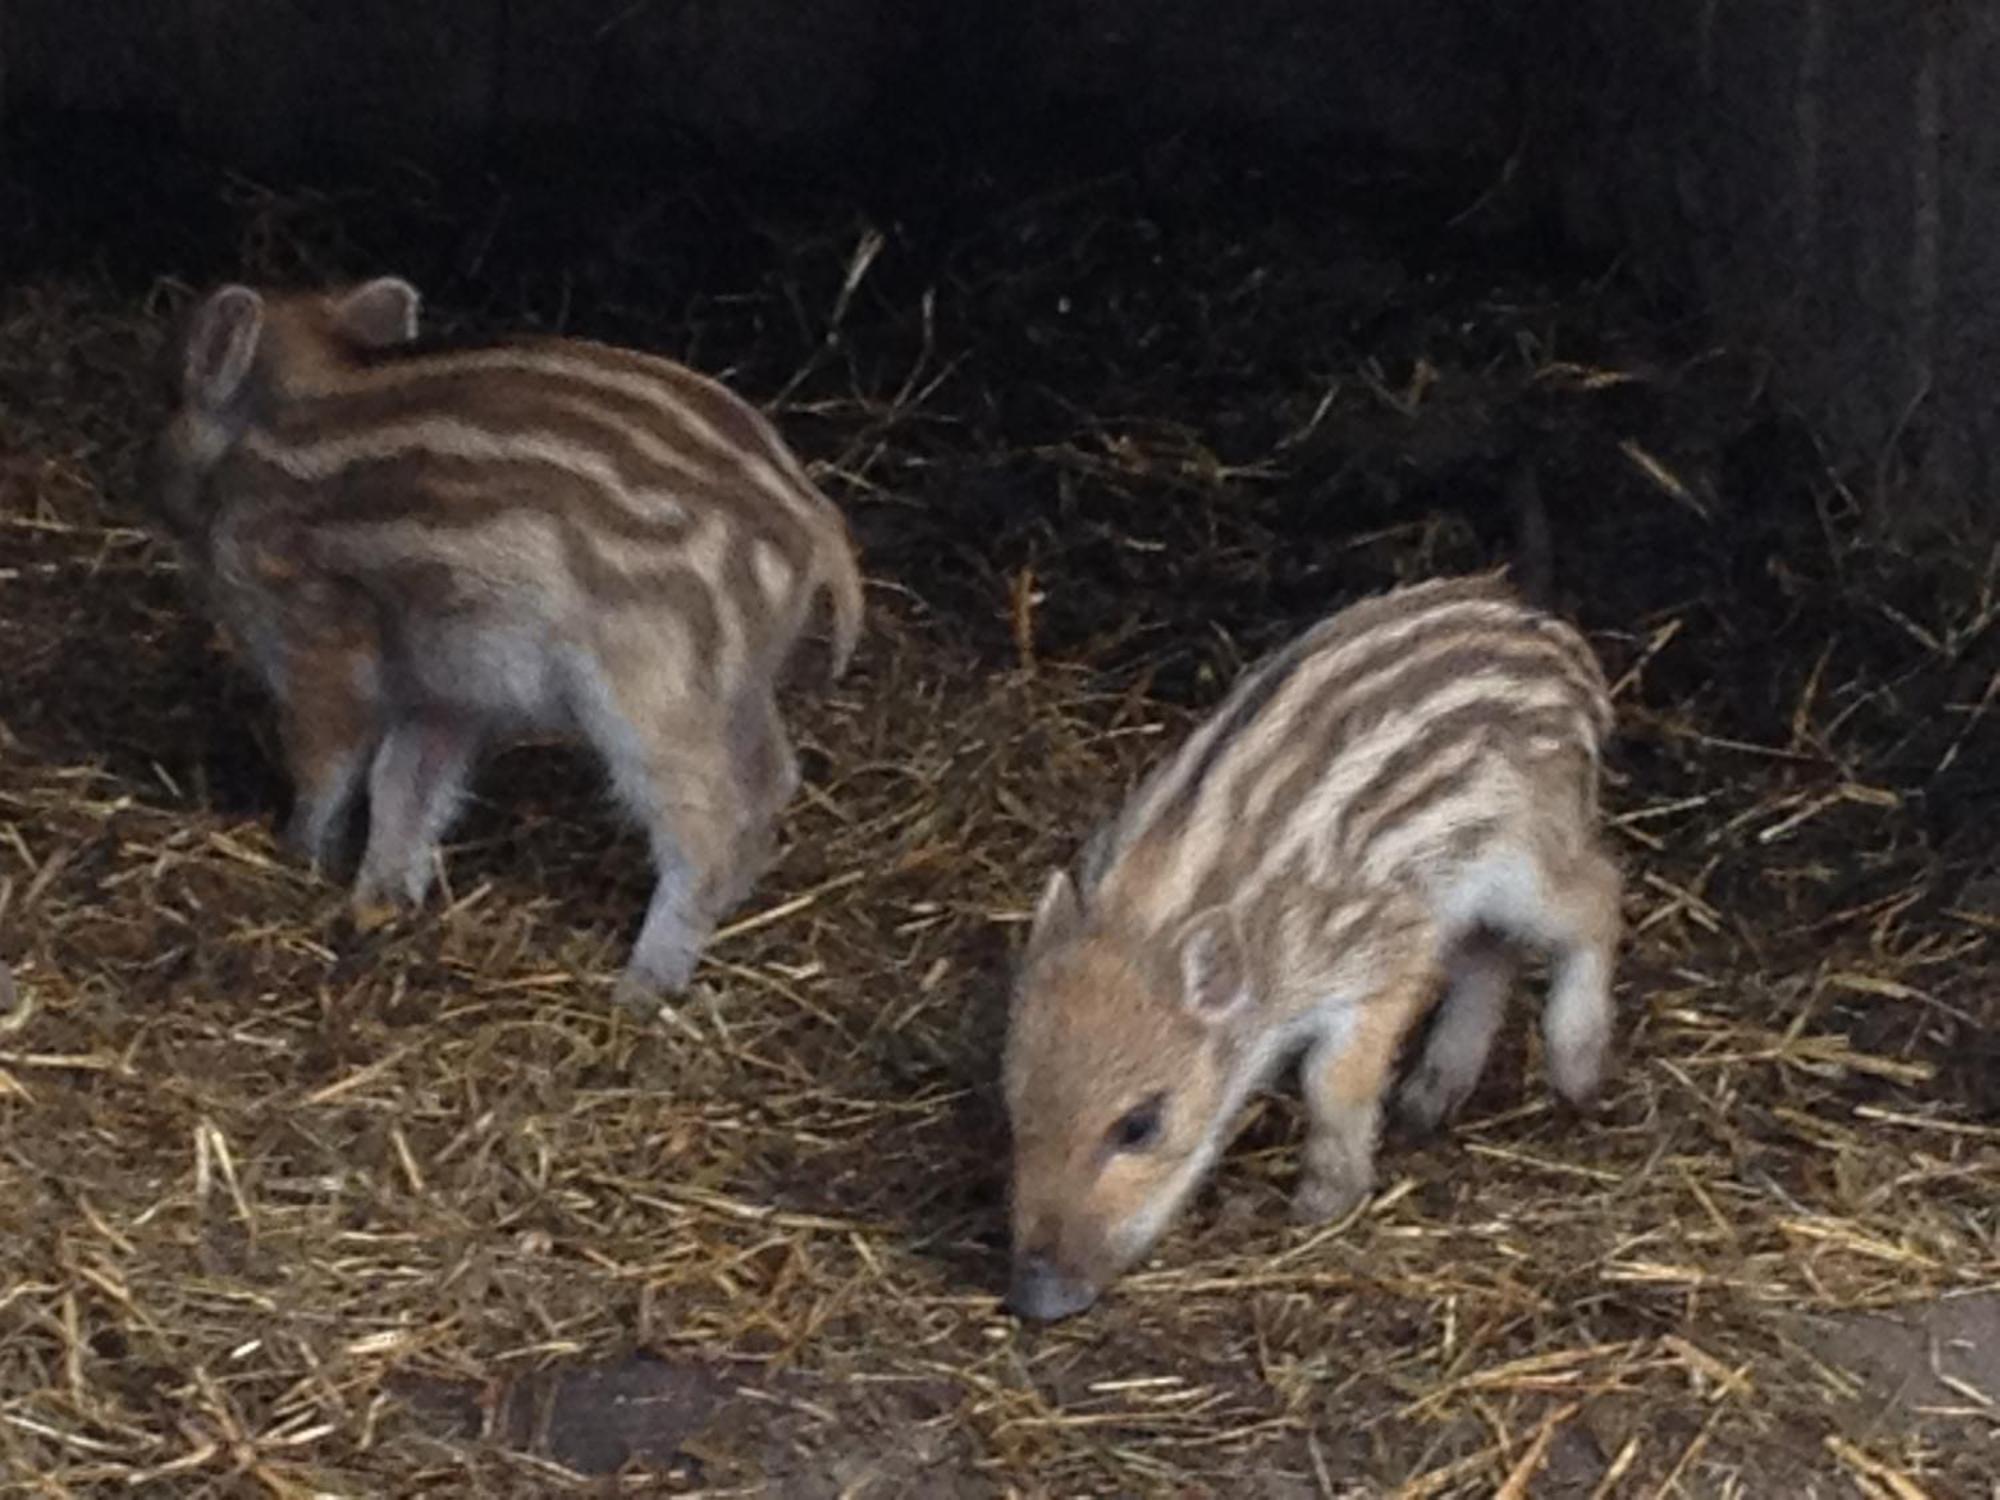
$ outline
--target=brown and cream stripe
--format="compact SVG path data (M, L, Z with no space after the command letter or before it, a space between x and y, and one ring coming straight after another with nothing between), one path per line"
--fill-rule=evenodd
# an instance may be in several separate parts
M1572 628L1524 605L1497 574L1422 583L1367 600L1323 622L1249 670L1206 722L1142 784L1083 860L1083 892L1108 881L1123 904L1163 930L1222 900L1243 907L1274 881L1381 885L1451 841L1476 843L1482 806L1497 806L1494 779L1517 775L1515 757L1577 756L1594 768L1613 718L1603 673L1589 647ZM1484 753L1500 742L1511 755Z
M714 381L662 359L581 341L530 340L448 352L402 346L286 368L284 341L272 341L272 390L280 396L254 417L231 454L243 481L312 496L316 528L369 528L420 515L423 527L441 530L489 527L510 511L527 512L575 533L564 549L585 571L585 585L624 594L662 567L690 572L739 606L756 600L764 613L783 615L785 601L823 590L832 603L834 669L843 668L858 632L862 598L846 523L761 414Z

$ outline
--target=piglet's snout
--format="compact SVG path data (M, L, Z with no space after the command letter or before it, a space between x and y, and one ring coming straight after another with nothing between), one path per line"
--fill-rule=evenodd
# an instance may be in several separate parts
M1016 1315L1029 1320L1047 1322L1069 1317L1088 1309L1097 1300L1098 1290L1086 1280L1063 1271L1049 1256L1029 1253L1016 1261L1006 1304Z

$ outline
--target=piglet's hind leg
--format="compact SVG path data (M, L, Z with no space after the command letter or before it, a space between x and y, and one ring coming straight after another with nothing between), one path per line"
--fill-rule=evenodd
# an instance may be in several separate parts
M1611 982L1621 924L1621 878L1615 864L1593 849L1553 881L1550 920L1554 950L1543 1027L1546 1061L1552 1084L1565 1101L1580 1108L1592 1105L1600 1089L1613 1026Z
M797 791L801 781L797 759L770 692L750 692L739 708L731 747L741 800L741 826L726 885L718 893L717 912L725 912L747 899L776 854L778 819Z
M659 802L641 814L649 824L657 879L645 918L614 998L623 1006L642 1006L658 994L679 994L691 980L702 950L713 930L720 899L732 881L729 859L738 837L732 820L714 799L727 798L731 789L728 777L700 773L684 755L673 768L662 768L654 777Z
M714 925L721 900L734 883L734 862L743 834L738 785L732 771L721 714L689 702L659 715L643 727L623 723L615 733L593 734L606 758L618 798L647 830L657 877L649 908L614 997L619 1004L640 1008L659 995L685 990Z
M1479 931L1456 946L1445 960L1446 990L1426 1039L1423 1054L1401 1089L1398 1109L1407 1125L1419 1133L1430 1133L1457 1111L1479 1082L1501 1022L1516 967L1513 954L1502 938Z

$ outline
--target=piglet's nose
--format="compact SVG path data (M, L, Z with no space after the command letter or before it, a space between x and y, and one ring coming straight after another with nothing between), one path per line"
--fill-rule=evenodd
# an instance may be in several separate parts
M1096 1289L1082 1279L1064 1273L1045 1255L1029 1254L1016 1261L1007 1300L1007 1307L1019 1317L1036 1321L1054 1321L1082 1312L1093 1304L1097 1296Z

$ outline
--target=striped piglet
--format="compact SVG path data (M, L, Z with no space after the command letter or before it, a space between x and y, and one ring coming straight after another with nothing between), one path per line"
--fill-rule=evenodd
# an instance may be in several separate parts
M206 604L279 704L296 801L287 841L315 864L335 857L346 810L366 777L370 826L353 893L358 910L423 899L437 854L482 746L519 731L580 734L602 755L617 797L649 832L658 881L617 994L631 1003L683 988L718 917L746 894L770 856L775 817L797 788L796 762L776 709L774 685L824 595L830 603L832 675L839 676L860 632L863 593L847 526L760 413L716 383L662 358L575 340L530 337L452 350L417 343L418 293L403 280L385 278L331 291L277 294L228 285L202 299L171 346L175 409L153 451L153 493Z
M1087 844L1076 873L1051 876L1035 913L1011 1011L1003 1077L1013 1136L1013 1310L1039 1320L1080 1312L1151 1246L1216 1157L1245 1098L1300 1049L1309 1134L1294 1212L1308 1221L1341 1216L1370 1191L1382 1104L1400 1044L1445 993L1400 1103L1416 1125L1435 1126L1467 1096L1482 1072L1512 978L1515 942L1552 951L1552 985L1543 1019L1547 1064L1558 1093L1581 1104L1598 1089L1611 1023L1609 983L1620 926L1620 876L1598 842L1599 755L1613 718L1601 667L1576 631L1525 606L1496 576L1429 582L1366 600L1338 613L1246 673L1218 709Z

